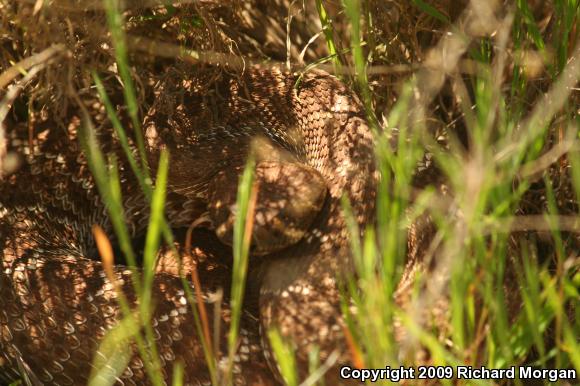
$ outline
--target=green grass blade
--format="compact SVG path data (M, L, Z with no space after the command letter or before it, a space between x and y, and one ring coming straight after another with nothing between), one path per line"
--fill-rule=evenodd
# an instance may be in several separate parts
M238 341L240 322L242 312L243 298L245 290L247 270L248 266L251 232L253 221L253 210L255 203L257 193L253 184L255 163L254 159L251 155L248 159L239 183L236 203L237 213L234 226L233 243L233 272L231 294L231 321L228 337L229 360L231 367L238 345Z
M119 74L123 83L123 90L130 118L132 122L133 128L142 165L142 170L145 176L148 176L148 166L144 139L141 130L141 124L139 119L138 102L129 64L125 33L123 27L124 22L120 9L120 4L119 0L103 0L104 2L109 29L111 33L111 37L115 50L115 56Z
M449 25L450 21L447 16L440 12L438 9L422 0L412 0L411 2L418 8L426 14L440 21L446 25Z
M332 61L336 74L342 74L342 65L334 39L334 30L332 25L332 21L329 16L321 0L316 0L316 7L324 34L327 45L328 51Z
M125 318L113 328L107 332L99 346L99 351L93 359L91 374L89 380L88 386L107 386L115 384L118 378L126 368L133 354L130 344L134 331L138 329L132 318Z
M280 334L277 330L273 329L268 332L269 342L278 364L279 364L281 374L287 386L298 386L298 380L297 369L293 350L291 349L290 345L285 342Z

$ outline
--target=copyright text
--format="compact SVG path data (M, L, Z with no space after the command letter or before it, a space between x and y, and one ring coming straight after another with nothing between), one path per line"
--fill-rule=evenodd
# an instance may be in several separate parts
M375 369L360 369L344 366L340 370L340 377L343 379L351 379L363 382L369 381L374 382L381 380L387 380L393 382L398 382L402 380L428 379L432 380L453 379L513 380L515 379L526 380L542 380L552 382L556 382L562 380L577 380L577 374L575 369L541 369L528 366L514 366L502 369L494 369L485 367L461 366L430 366L408 367L403 366L395 367L386 366L385 368Z

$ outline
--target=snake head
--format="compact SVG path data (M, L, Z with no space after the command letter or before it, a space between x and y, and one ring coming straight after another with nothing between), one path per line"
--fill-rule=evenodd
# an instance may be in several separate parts
M254 255L263 255L278 251L296 243L303 238L325 202L328 190L324 178L315 170L304 164L272 161L261 161L256 165L254 185L257 190L257 199L253 217L252 238L251 249ZM219 173L210 184L208 190L209 212L216 229L216 233L222 242L231 245L233 238L233 226L237 212L236 201L239 170L226 170Z

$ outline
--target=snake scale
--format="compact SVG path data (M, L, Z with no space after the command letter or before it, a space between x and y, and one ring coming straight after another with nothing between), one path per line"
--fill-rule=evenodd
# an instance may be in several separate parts
M194 230L192 249L203 252L205 259L198 267L208 315L218 312L222 333L229 324L228 302L215 294L219 286L228 293L229 260L218 257L231 253L227 246L231 206L239 173L251 148L255 151L258 190L247 297L249 310L242 318L241 337L233 372L235 384L278 384L280 379L265 332L273 326L294 345L299 376L303 379L308 373L309 356L317 346L319 364L336 357L325 377L327 384L339 384L337 366L353 361L345 336L338 284L342 275L353 271L346 222L340 201L344 195L350 200L354 217L361 228L373 221L377 182L372 135L358 97L337 79L321 71L310 71L301 77L281 70L251 67L241 75L223 74L211 93L203 95L193 82L181 79L158 86L158 91L179 90L179 97L171 101L158 98L146 114L143 125L150 165L156 165L160 149L167 148L171 156L166 211L174 229L185 226L210 211L210 226ZM104 273L90 228L99 223L115 243L115 237L78 140L80 117L73 114L66 129L55 130L50 119L35 123L30 142L26 124L7 124L8 149L24 159L20 168L0 180L0 246L2 266L0 273L0 380L9 381L26 373L33 384L73 385L87 383L100 341L121 315L113 286ZM170 259L161 257L153 285L153 329L162 365L161 376L170 385L175 361L184 364L184 383L189 385L208 384L210 379L191 312L178 277L172 272ZM136 240L141 236L148 218L144 203L107 119L102 119L96 129L105 151L118 153L126 220ZM117 384L147 384L143 360L135 350ZM114 269L130 302L135 302L129 271L119 263ZM225 333L219 335L218 367L224 362L227 349ZM308 225L301 230L294 222ZM255 308L251 303L255 291Z

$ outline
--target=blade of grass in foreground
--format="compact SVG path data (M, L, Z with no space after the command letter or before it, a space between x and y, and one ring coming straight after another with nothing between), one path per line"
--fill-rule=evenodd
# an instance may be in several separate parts
M160 157L157 176L155 182L155 187L151 203L151 213L146 235L143 263L144 274L142 299L146 301L141 305L141 309L144 314L146 320L149 320L151 314L149 298L151 300L151 290L154 277L157 253L160 243L161 229L161 225L164 213L166 187L168 174L169 158L167 151L162 151Z
M120 5L119 0L104 0L104 2L109 29L111 33L111 39L114 47L115 57L120 77L123 82L123 90L129 114L133 127L142 165L142 173L149 179L147 159L143 135L140 128L141 126L138 116L138 104L134 85L129 65L126 40L123 28L123 17L120 11Z
M338 51L334 39L334 32L332 24L332 20L330 19L324 6L321 0L316 0L316 7L323 30L327 45L329 55L331 58L336 74L342 74L342 64L338 55Z
M129 345L134 333L135 325L131 319L125 318L108 332L103 339L99 346L99 352L103 355L95 355L92 365L93 369L89 378L88 386L107 386L115 384L119 376L126 368L133 354Z
M298 377L294 355L293 351L287 343L283 339L279 332L273 328L272 330L268 331L268 335L269 341L280 369L281 374L287 386L298 386Z
M183 386L184 368L183 364L182 362L178 362L174 364L173 373L172 380L173 378L172 385L173 386Z
M374 110L372 106L371 94L366 71L366 59L365 59L362 47L361 24L361 15L360 2L357 0L344 0L344 6L345 12L348 18L351 29L351 42L352 54L355 66L357 83L360 88L364 105L367 115L367 117L373 128L378 128L378 123L374 114Z
M239 184L238 189L236 206L237 210L234 226L233 243L233 265L231 297L231 322L228 337L228 364L227 381L231 383L231 379L235 354L238 346L238 340L243 301L249 256L249 251L254 215L254 211L257 195L257 189L253 183L255 163L253 156L251 154L248 159Z

